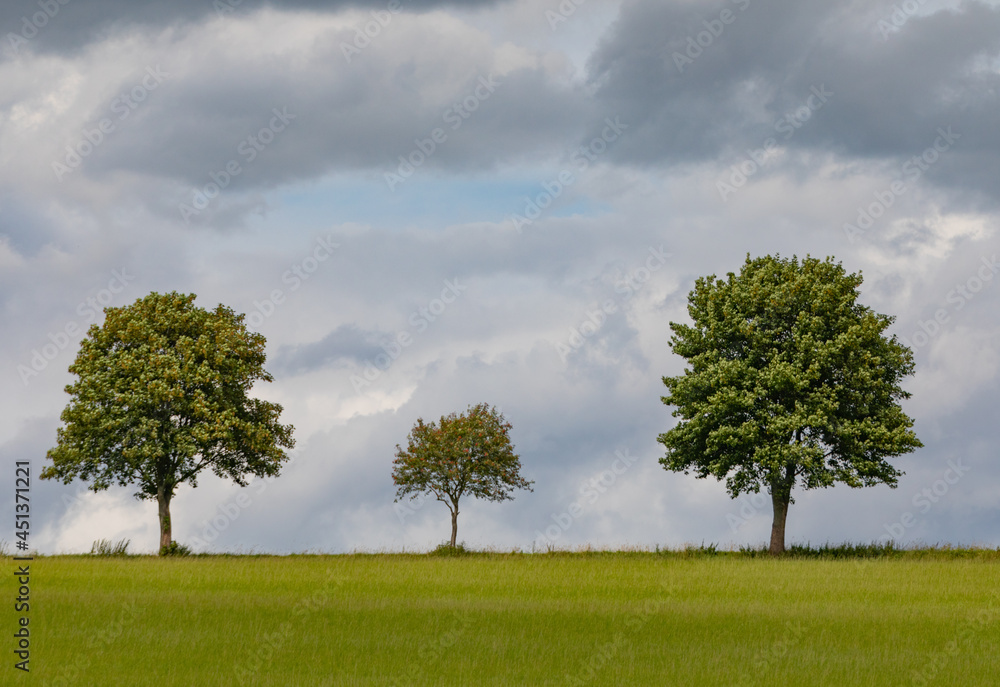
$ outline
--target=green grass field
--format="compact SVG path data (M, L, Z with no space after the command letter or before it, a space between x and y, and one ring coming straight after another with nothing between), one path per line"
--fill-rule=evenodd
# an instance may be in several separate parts
M13 669L10 648L1 684L162 686L255 685L827 685L998 685L1000 676L1000 551L977 555L828 560L750 558L738 555L693 556L634 553L479 554L460 557L396 554L325 556L203 556L182 558L62 556L36 558L31 565L31 675ZM9 644L17 621L10 602L6 623Z

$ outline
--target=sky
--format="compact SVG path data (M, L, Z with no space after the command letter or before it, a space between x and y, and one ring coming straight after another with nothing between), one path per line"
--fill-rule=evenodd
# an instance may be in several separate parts
M88 325L152 292L196 293L199 307L230 306L267 339L268 382L253 392L282 406L298 442L280 476L241 487L210 475L179 489L172 505L174 538L200 552L426 551L450 537L448 509L437 501L393 503L392 458L419 417L431 421L485 401L503 412L532 490L503 503L463 499L457 539L476 549L763 545L770 534L771 506L765 494L731 499L719 481L664 471L657 437L674 425L661 377L681 374L685 361L670 350L670 322L688 322L687 297L698 277L738 272L747 255L831 257L862 276L861 303L896 318L890 331L913 347L917 371L902 384L913 396L902 403L925 447L891 461L905 473L896 487L795 489L787 527L788 543L883 542L1000 546L1000 470L996 408L1000 406L1000 126L1000 2L723 0L236 1L12 0L0 8L0 364L0 449L4 512L14 513L14 461L31 460L31 546L43 553L86 552L96 539L130 539L132 551L154 551L158 541L156 506L120 486L100 493L37 478L55 441L76 349Z

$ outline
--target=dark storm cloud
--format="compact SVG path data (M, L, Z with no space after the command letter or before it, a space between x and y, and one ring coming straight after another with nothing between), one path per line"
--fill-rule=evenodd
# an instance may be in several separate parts
M74 112L80 123L67 125L61 133L66 142L79 144L82 131L96 131L101 122L114 129L75 169L65 146L59 149L60 183L86 177L101 183L120 177L155 180L144 202L177 219L179 202L197 207L191 191L215 182L227 189L227 198L209 208L214 214L232 202L232 191L268 188L329 173L361 170L381 177L400 172L401 160L417 160L421 175L434 169L455 172L482 170L549 157L575 143L592 115L586 95L553 77L543 66L505 67L487 39L426 21L396 22L397 33L348 63L341 47L353 39L352 29L343 26L316 33L292 59L270 53L243 54L242 46L205 34L175 38L151 64L138 63L128 74L100 87L108 93L90 113ZM437 44L434 53L412 53L423 40ZM140 96L132 108L128 105L134 92Z
M649 164L671 164L730 156L762 145L768 137L789 148L818 149L856 158L910 158L934 144L938 128L950 126L960 137L953 151L928 171L928 177L945 186L973 187L1000 198L1000 132L995 125L1000 113L1000 76L995 68L1000 45L1000 10L970 1L957 9L891 23L892 4L761 2L755 0L670 4L642 0L625 3L618 23L590 59L590 77L598 102L634 123L631 135L609 155L616 160ZM802 121L789 119L798 111Z
M421 164L421 168L488 169L503 161L515 161L557 141L567 144L578 131L584 105L578 95L557 86L536 70L523 69L498 77L488 68L452 86L451 98L429 104L418 89L430 86L430 78L408 85L396 75L394 65L346 65L338 47L341 38L334 37L307 65L293 71L275 63L249 66L244 64L218 65L172 83L165 79L162 94L153 94L135 122L115 134L114 144L99 150L87 161L86 173L100 176L123 170L164 177L199 187L209 182L209 173L222 171L231 160L239 164L242 171L232 182L232 188L265 186L318 176L332 170L371 169L396 172L400 156L410 157L420 142L430 153ZM428 143L436 130L439 134L437 143Z
M173 0L169 2L121 0L15 0L3 3L0 9L0 31L3 37L3 48L15 47L18 51L28 45L33 52L72 55L87 45L126 29L157 30L168 26L195 23L207 18L245 13L265 7L291 11L302 10L319 12L336 11L353 8L387 12L391 0ZM487 6L496 4L498 0L395 0L392 5L406 11L425 11L436 7L461 6ZM25 40L11 42L11 34ZM5 52L0 49L0 62L4 59Z
M102 148L86 159L81 174L104 179L123 171L175 181L185 188L203 188L231 162L241 164L240 174L230 179L231 189L266 188L335 171L391 172L437 129L447 136L421 166L454 173L543 160L600 135L608 116L628 124L628 132L602 160L660 166L717 159L726 167L771 140L792 152L835 153L845 159L897 159L897 177L905 161L935 145L941 130L954 132L954 140L925 173L928 179L952 192L952 202L968 207L985 195L1000 198L1000 133L996 126L1000 80L994 64L1000 49L1000 9L970 1L959 10L909 17L897 28L884 23L894 12L890 3L762 3L755 0L717 0L701 3L663 3L643 1L625 2L619 18L590 58L587 86L569 86L536 65L493 76L495 56L487 49L469 55L467 43L429 26L388 37L348 63L341 46L354 38L353 28L342 27L311 37L293 60L262 52L243 55L235 45L182 31L172 37L180 64L166 55L160 68L169 75ZM168 21L204 19L215 12L210 3L179 3L171 8L70 0L34 40L57 30L65 13L87 7L151 27ZM494 85L458 129L453 129L455 107L481 88L482 78ZM343 9L348 4L300 2L275 5L284 9ZM139 65L118 91L128 92L151 66ZM89 127L109 112L107 101L87 119ZM261 132L275 141L260 151L252 142ZM437 46L431 57L413 52L428 40ZM245 0L238 7L243 16L264 5ZM447 73L460 53L466 74ZM180 198L159 199L173 217ZM270 128L277 110L294 118ZM124 29L109 24L104 36ZM404 8L429 8L415 1Z
M29 204L4 189L0 189L0 240L6 239L13 250L24 256L33 256L48 242L52 240L55 234L45 221L35 214Z
M339 326L317 342L284 347L278 352L274 364L275 370L293 374L297 374L313 370L342 361L363 364L366 360L374 358L382 352L379 343L393 340L393 334L387 332L365 331L353 324Z

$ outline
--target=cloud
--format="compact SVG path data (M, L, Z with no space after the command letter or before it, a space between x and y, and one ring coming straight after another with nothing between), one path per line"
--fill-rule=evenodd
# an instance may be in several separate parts
M617 161L663 166L727 157L761 145L770 138L785 150L824 151L857 161L906 160L932 146L939 127L950 127L962 137L951 153L927 173L932 182L952 190L973 189L995 201L1000 193L996 180L1000 135L993 124L999 114L997 57L1000 50L1000 7L965 1L956 9L915 17L891 35L883 36L878 21L894 12L890 3L833 2L814 5L790 2L764 3L735 0L728 2L663 3L638 1L624 3L619 21L590 59L590 82L598 102L633 122L633 134L610 154ZM814 92L830 93L820 111Z
M546 55L507 43L496 44L487 33L441 11L399 14L359 55L344 52L368 17L359 10L318 14L263 9L226 18L208 18L183 30L151 26L145 35L120 34L88 45L77 57L34 56L0 65L0 72L20 85L9 96L4 136L7 162L18 161L18 172L7 181L51 190L90 207L133 199L163 216L187 224L231 224L226 215L240 216L262 208L256 192L336 173L357 172L384 183L390 174L410 174L414 163L421 175L483 171L553 155L577 137L590 110L585 99Z
M140 32L175 25L180 31L213 18L233 18L267 8L288 12L333 13L351 10L389 14L404 9L409 12L424 12L437 7L456 6L455 0L397 0L284 0L178 0L169 4L118 0L37 0L16 6L6 5L0 13L0 25L8 34L3 47L19 52L27 48L34 52L73 55L89 44L105 40L108 35L127 31ZM461 5L474 7L496 5L496 0L465 0ZM24 40L10 39L10 33Z
M314 343L290 347L280 351L275 361L275 368L292 373L299 373L341 361L348 360L356 364L363 364L366 359L374 358L384 351L378 345L380 341L391 341L393 337L388 332L364 332L355 325L340 325L321 340Z

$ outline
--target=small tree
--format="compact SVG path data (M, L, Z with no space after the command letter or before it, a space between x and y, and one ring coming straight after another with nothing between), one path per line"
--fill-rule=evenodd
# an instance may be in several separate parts
M677 408L672 414L682 420L658 439L667 449L660 461L665 469L724 479L731 497L765 488L770 492L774 513L769 551L774 555L784 552L785 524L793 487L818 488L841 482L856 487L885 483L894 488L900 473L885 460L923 446L911 429L913 423L896 401L910 397L898 383L914 371L912 352L893 337L882 336L894 320L857 303L862 274L846 274L841 264L807 257L802 262L769 256L752 260L748 256L739 276L729 272L728 279L699 278L688 300L693 326L672 323L671 348L691 365L681 376L662 378L670 393L661 400Z
M212 313L192 305L196 295L153 293L127 307L105 309L105 324L91 326L69 371L79 378L65 389L72 399L61 415L64 426L58 429L56 446L46 455L53 462L42 471L41 479L59 479L68 484L75 478L90 480L94 492L106 489L112 484L138 484L136 499L157 499L161 554L170 551L172 539L170 504L178 484L187 483L196 488L198 474L206 468L245 487L245 475L275 476L288 456L280 449L293 447L292 426L278 423L282 406L247 396L255 381L273 381L263 367L265 338L244 328L243 317L220 304Z
M520 476L521 464L509 437L511 426L499 411L485 404L472 406L463 414L442 416L439 423L426 423L420 418L409 434L408 447L404 450L398 444L392 479L397 487L396 502L409 495L412 499L428 492L450 509L452 528L450 546L456 546L459 499L466 494L493 501L512 500L512 489L519 488L530 490L531 483Z

